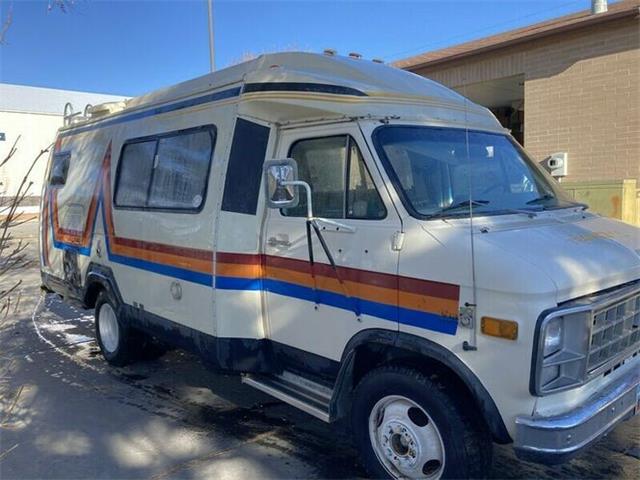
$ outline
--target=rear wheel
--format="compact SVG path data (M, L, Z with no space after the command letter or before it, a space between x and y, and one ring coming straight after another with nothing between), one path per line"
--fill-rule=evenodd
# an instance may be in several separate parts
M479 421L452 390L436 379L430 378L415 370L401 367L390 366L376 369L365 376L356 387L352 409L352 424L355 440L368 472L375 478L481 478L487 475L490 467L492 445L490 437Z
M135 360L132 345L134 336L131 330L123 321L117 301L106 291L103 290L98 296L95 306L95 322L96 338L102 353L107 362L115 366L123 366L128 364Z

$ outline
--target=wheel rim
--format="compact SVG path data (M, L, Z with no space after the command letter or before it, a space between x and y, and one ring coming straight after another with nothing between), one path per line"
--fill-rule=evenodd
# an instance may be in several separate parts
M119 328L116 315L112 307L109 304L105 303L100 307L99 316L99 330L101 342L103 347L107 352L111 353L117 350L119 338Z
M424 478L435 479L440 478L444 469L445 461L445 451L441 435L436 425L426 411L415 402L402 396L386 396L376 403L369 416L369 432L371 444L378 459L390 475L394 478Z

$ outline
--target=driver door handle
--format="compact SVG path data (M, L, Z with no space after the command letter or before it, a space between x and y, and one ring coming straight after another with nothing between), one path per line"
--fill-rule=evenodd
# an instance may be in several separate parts
M285 247L287 248L291 246L291 242L288 240L283 239L279 239L275 237L269 237L267 241L267 245L274 247Z

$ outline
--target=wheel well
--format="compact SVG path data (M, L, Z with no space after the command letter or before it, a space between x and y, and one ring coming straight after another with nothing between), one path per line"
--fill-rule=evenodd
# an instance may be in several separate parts
M98 281L94 281L88 285L84 298L84 304L86 308L91 308L95 307L96 300L100 292L106 288Z
M455 371L437 359L423 355L419 353L396 347L388 347L383 350L372 345L364 345L357 349L354 364L352 388L354 388L362 378L370 371L381 366L392 365L401 366L415 369L426 375L437 375L441 380L462 393L473 394Z
M393 365L412 368L430 377L435 376L453 390L459 398L469 399L476 412L481 414L476 416L491 433L494 441L504 444L512 441L504 427L502 420L497 411L492 412L478 395L462 378L460 374L451 367L438 359L418 352L394 346L375 344L363 344L356 349L353 361L353 369L348 390L352 391L366 374L376 368L388 365ZM348 394L349 400L344 399L351 404L351 398ZM348 405L343 404L343 408L349 409Z

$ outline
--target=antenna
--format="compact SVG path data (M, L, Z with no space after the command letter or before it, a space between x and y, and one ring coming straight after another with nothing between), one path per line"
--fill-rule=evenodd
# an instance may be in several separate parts
M469 219L470 239L471 261L472 289L472 303L464 306L470 308L472 313L471 318L471 331L470 340L463 343L463 349L469 351L473 351L477 350L477 297L476 272L474 230L473 214L474 212L473 189L472 191L473 183L472 179L473 173L471 162L469 139L468 108L469 101L466 96L466 80L465 78L463 86L464 92L465 138L466 154L469 167L468 179L469 199Z
M210 64L210 71L213 72L215 71L215 63L214 44L213 21L213 11L212 0L207 0L208 12L208 26L209 42Z

